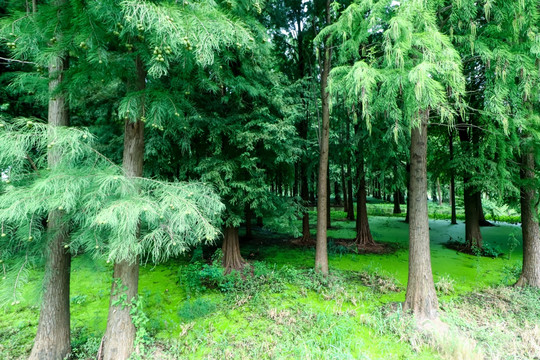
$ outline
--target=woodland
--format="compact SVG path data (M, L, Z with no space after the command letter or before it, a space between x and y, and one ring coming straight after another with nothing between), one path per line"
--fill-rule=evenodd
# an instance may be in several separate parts
M540 146L540 1L534 0L39 0L0 0L0 359L90 359L540 359L540 238L537 164Z

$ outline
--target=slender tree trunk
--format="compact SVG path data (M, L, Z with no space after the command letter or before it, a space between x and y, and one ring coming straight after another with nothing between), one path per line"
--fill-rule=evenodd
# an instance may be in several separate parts
M341 169L342 188L343 190L343 211L347 213L348 213L348 192L346 184L345 173L344 167L342 164Z
M469 185L470 181L470 177L469 173L466 169L463 174L464 190L465 224L466 232L465 237L467 246L467 250L471 251L473 247L482 248L482 235L480 231L479 220L479 214L477 194L478 192ZM462 146L471 156L474 156L472 149L471 136L470 136L464 123L460 123L457 128Z
M133 351L136 332L130 313L132 307L132 303L136 300L138 292L139 266L139 260L137 256L133 259L114 262L113 278L106 331L103 342L103 360L127 360ZM144 123L140 120L144 113L144 101L143 101L138 119L134 122L127 119L125 123L123 159L123 169L126 177L141 177L143 173L144 147ZM135 61L136 71L136 78L134 84L129 85L136 91L141 91L145 89L146 74L141 60L138 56Z
M223 260L222 264L224 268L224 273L227 274L234 270L241 271L246 263L242 257L240 251L238 232L238 228L230 226L225 229L222 249L223 255Z
M467 250L471 251L474 248L482 249L482 235L480 231L479 220L479 214L477 196L478 192L468 186L469 178L464 176L464 196L465 218L465 226Z
M355 221L354 208L353 186L352 173L352 167L349 162L347 169L347 186L349 194L350 194L348 198L347 216L347 220L351 221Z
M317 186L317 182L316 177L314 172L311 173L312 181L312 185L309 194L309 200L311 204L315 204L315 193Z
M394 203L393 214L401 214L400 199L401 195L400 194L400 190L396 190L394 193L393 201Z
M338 181L334 181L334 186L335 202L335 206L338 206L342 205L342 200L340 192L339 183Z
M327 206L327 210L326 215L327 217L327 221L326 225L327 229L331 228L331 202L330 197L331 193L330 188L330 176L329 163L328 161L327 177L326 186Z
M309 199L308 190L308 178L306 172L306 168L305 164L302 164L301 185L301 195L303 202L303 206L308 206ZM310 231L309 214L306 210L302 217L302 242L306 242L310 241L311 237Z
M327 234L327 212L329 211L326 191L328 179L329 149L329 128L330 124L329 103L329 94L327 90L329 71L330 73L331 49L325 38L323 67L321 77L322 116L320 135L320 151L319 168L318 191L317 214L316 254L315 259L315 269L325 275L328 274ZM330 0L326 1L326 23L330 25Z
M455 191L455 177L453 165L454 156L453 145L453 136L454 135L450 134L449 141L449 150L451 167L450 168L451 175L450 182L450 194L451 216L451 224L457 224L456 208Z
M477 198L479 215L479 226L484 227L496 226L494 224L490 222L485 219L484 213L482 205L482 195L479 191L477 194Z
M406 163L406 178L407 188L406 209L406 216L404 222L408 224L409 224L410 212L410 176L411 172L410 171L410 163Z
M520 199L521 205L522 232L523 242L523 260L522 273L515 286L531 286L536 288L540 288L540 233L538 221L538 215L536 206L537 196L534 184L535 178L534 170L535 166L534 152L532 147L522 149L522 163L520 172L522 183L520 191L521 195Z
M438 205L441 206L443 201L442 196L440 184L440 181L438 177L436 180L437 191L438 201Z
M357 233L355 243L360 246L375 245L370 229L367 212L366 197L367 199L366 188L365 173L364 169L363 148L362 139L359 139L358 165L357 175L358 177L357 206L357 216L356 227Z
M409 243L409 269L407 289L404 310L411 310L419 321L426 319L434 319L438 317L438 302L435 290L431 266L427 198L427 122L429 118L429 111L425 111L418 114L422 117L420 127L412 129L411 135L410 162L410 177L409 194L410 210Z
M29 359L33 360L48 359L65 359L71 351L70 340L70 305L69 301L70 285L70 271L71 257L69 251L63 247L69 240L69 229L63 218L64 213L60 211L53 211L49 215L45 270L43 296L37 333ZM48 114L48 125L53 126L69 126L68 104L64 94L55 92L64 80L64 72L68 66L68 61L58 56L52 59L49 68L50 79L49 84L50 96ZM53 148L48 155L48 165L52 168L58 164L60 155Z

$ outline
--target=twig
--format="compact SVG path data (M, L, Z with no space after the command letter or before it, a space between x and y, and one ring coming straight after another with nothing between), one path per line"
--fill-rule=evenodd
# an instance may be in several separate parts
M38 169L33 161L27 153L26 156L27 159L31 165L31 166L37 174L39 177L40 175L39 171Z
M4 60L10 62L16 62L26 64L31 64L36 65L36 63L34 62L21 60L15 59L10 58L0 57L0 60Z

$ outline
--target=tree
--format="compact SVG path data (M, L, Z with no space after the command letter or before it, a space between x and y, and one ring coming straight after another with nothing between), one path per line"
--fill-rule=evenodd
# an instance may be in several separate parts
M335 25L326 31L344 40L342 48L351 50L345 56L356 60L353 66L344 66L335 70L335 76L344 78L349 77L349 90L362 102L362 115L369 125L372 114L379 113L395 121L392 131L399 136L400 124L404 119L411 129L410 176L408 200L410 224L409 231L409 276L404 309L412 311L418 320L437 318L438 307L431 269L427 204L427 171L426 167L427 147L427 129L431 112L436 111L442 120L452 120L455 113L454 106L461 107L461 97L464 93L464 79L462 75L460 58L447 37L438 30L433 8L421 1L411 1L398 4L383 1L371 3L366 1L353 4L346 10ZM383 41L375 45L379 49L373 49L372 53L385 53L382 59L375 56L358 60L358 50L373 42L368 41L379 34L383 33Z
M328 274L327 234L327 217L330 210L329 207L327 194L328 172L329 149L330 101L328 89L328 78L331 67L332 50L326 38L323 42L323 56L321 70L321 88L322 110L322 119L320 129L319 160L319 164L317 188L317 225L316 244L315 269L325 275ZM326 0L326 24L329 25L331 20L330 0Z

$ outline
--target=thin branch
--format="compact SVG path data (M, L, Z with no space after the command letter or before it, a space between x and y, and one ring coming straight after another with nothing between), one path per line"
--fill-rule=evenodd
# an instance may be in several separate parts
M31 64L36 65L36 63L34 62L21 60L9 58L0 57L0 60L2 60L10 62L16 62L26 64Z

